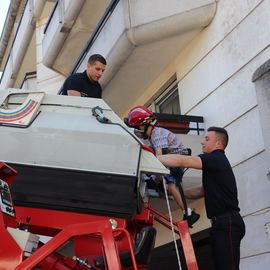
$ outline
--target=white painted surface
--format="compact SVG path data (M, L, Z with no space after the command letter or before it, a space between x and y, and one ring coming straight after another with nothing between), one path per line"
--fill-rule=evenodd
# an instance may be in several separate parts
M186 101L182 105L183 113L188 113L191 108L197 105L198 102L205 98L220 85L226 81L242 67L248 63L252 59L265 48L270 44L270 37L266 30L258 32L254 25L265 25L269 24L269 19L270 5L266 5L268 1L265 1L253 12L232 32L215 48L182 80L180 82L181 89L185 89L181 93L181 98ZM200 78L200 80L195 80L191 78Z
M154 0L150 1L140 0L131 0L130 3L131 19L132 27L136 27L136 26L149 23L149 22L168 17L181 13L187 12L191 10L215 3L215 0L180 0L182 1L176 0L166 0L166 8L164 8L164 0ZM135 12L139 10L141 12ZM143 5L143 9L141 8Z
M141 144L125 129L125 125L121 119L116 115L104 101L100 99L51 95L45 94L40 106L40 112L28 128L18 128L11 126L6 126L1 129L0 135L1 141L6 142L2 147L1 155L0 159L10 163L47 167L69 169L84 171L90 171L103 173L136 176L142 171L150 173L155 173L166 174L168 171L156 158L151 152L144 153L145 150L141 150ZM13 105L15 101L21 103L23 99L21 90L11 91L4 91L0 94L11 94L7 99L4 95L1 99L8 100L7 105L7 109L18 109L18 105ZM96 105L103 109L104 114L113 124L109 124L100 123L92 114L92 110ZM24 94L25 99L29 94Z
M270 257L269 253L264 253L266 254L259 254L259 255L246 258L242 258L240 262L240 270L269 270L270 261Z
M200 102L190 113L194 115L204 115L205 126L213 125L217 125L226 126L252 108L257 105L257 99L256 95L255 86L251 81L252 75L258 66L268 57L270 57L270 49L267 49L248 64L245 66L224 83L219 86L205 99ZM180 88L180 94L184 89Z
M269 89L270 81L269 71L259 78L254 82L255 86L258 103L258 110L259 110L262 127L263 137L264 137L265 145L266 150L270 157L270 123L269 119L270 111L270 93ZM260 71L263 68L259 68ZM263 65L265 68L265 63Z
M270 195L269 197L270 189L270 183L267 177L267 173L269 172L269 160L265 152L260 153L253 158L236 166L234 169L234 171L237 181L238 190L240 206L242 215L246 216L250 214L266 208L270 206Z
M261 128L260 125L260 120L258 110L256 106L255 108L245 114L230 125L227 128L230 138L230 142L226 150L227 155L232 165L233 166L255 155L264 150L264 146ZM238 150L241 149L241 151Z
M243 240L242 245L241 253L241 257L248 257L265 253L269 254L270 257L270 234L268 226L270 222L270 206L267 209L256 212L249 216L245 217L246 229L246 235ZM269 261L270 263L270 258ZM261 268L256 268L259 269Z
M231 33L248 15L250 13L255 9L257 5L261 3L264 0L242 0L238 1L232 0L218 0L217 10L214 19L204 32L196 36L196 38L187 47L182 50L178 57L177 62L181 62L182 64L177 66L177 74L179 78L183 78L185 76L203 59L207 57L209 53Z
M43 56L42 49L42 40L44 36L44 29L46 25L46 20L42 20L37 24L36 31L36 49L37 61L36 65L37 75L37 88L32 90L36 90L45 91L51 94L57 94L59 90L63 84L66 78L66 77L45 66L43 62L42 61Z

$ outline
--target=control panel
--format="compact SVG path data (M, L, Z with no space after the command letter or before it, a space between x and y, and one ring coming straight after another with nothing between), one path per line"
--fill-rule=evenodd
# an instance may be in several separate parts
M14 210L12 201L11 196L10 190L8 184L4 181L0 179L0 207L2 212L6 214L11 216L15 216L15 210Z

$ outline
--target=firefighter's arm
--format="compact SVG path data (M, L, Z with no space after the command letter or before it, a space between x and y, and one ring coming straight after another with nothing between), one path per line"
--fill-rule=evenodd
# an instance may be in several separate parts
M167 155L157 155L157 157L163 165L170 167L180 167L187 168L202 169L202 162L200 157L196 156L188 156L176 154L169 154Z
M185 196L185 198L190 199L198 199L203 197L204 195L204 191L203 186L197 186L199 187L194 187L190 189L185 190L184 194Z
M68 97L69 96L81 96L81 92L80 92L76 90L67 90Z

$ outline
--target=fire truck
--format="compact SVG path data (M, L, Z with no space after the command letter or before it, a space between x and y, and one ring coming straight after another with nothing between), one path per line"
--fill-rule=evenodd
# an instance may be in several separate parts
M107 269L111 270L138 269L147 269L155 245L156 231L153 225L155 220L179 234L185 256L185 263L188 270L198 269L189 232L187 221L176 222L158 211L152 208L147 197L147 190L143 175L147 174L164 175L169 171L158 161L149 147L145 145L133 134L133 130L124 123L103 100L97 99L52 95L39 91L24 91L16 89L2 90L0 96L0 138L1 142L0 163L0 270L66 270Z

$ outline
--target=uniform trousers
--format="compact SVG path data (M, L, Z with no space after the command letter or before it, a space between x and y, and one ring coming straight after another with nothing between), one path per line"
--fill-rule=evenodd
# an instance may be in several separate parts
M240 243L245 234L245 225L243 219L237 211L233 212L224 213L220 215L216 216L211 219L212 224L211 233L211 243L213 252L213 256L216 267L216 270L239 270L240 254Z

